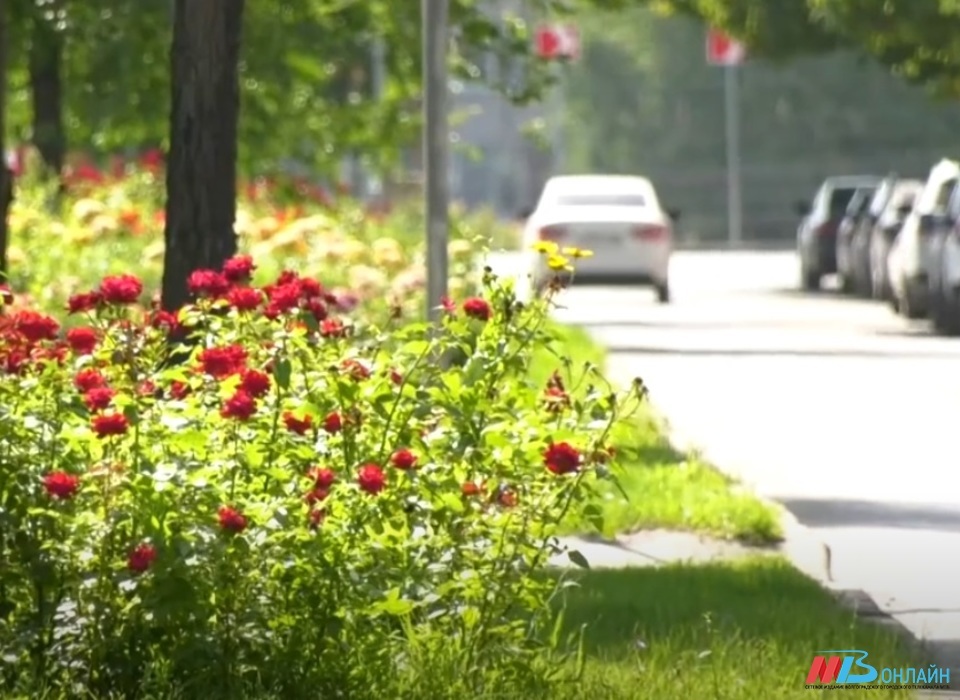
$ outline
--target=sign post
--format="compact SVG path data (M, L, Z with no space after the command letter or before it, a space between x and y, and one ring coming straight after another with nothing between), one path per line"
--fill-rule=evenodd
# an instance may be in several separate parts
M422 110L423 116L423 163L425 186L425 206L427 249L427 291L426 300L428 319L438 321L442 312L440 307L448 289L449 179L448 73L447 63L449 0L423 0L421 5L423 42L422 48L423 86Z
M739 244L742 239L742 205L741 172L739 68L746 56L745 47L724 34L712 29L708 29L706 41L706 57L709 64L722 67L724 71L724 87L725 109L728 218L728 234L731 247Z
M560 64L560 72L563 64L577 59L580 54L580 35L576 25L564 24L562 25L549 25L538 28L535 34L535 49L537 56L544 60ZM554 173L558 174L564 170L566 147L565 138L565 123L567 111L565 76L561 71L558 77L558 84L554 93L554 104L552 109L554 113L553 126L551 137L554 160Z

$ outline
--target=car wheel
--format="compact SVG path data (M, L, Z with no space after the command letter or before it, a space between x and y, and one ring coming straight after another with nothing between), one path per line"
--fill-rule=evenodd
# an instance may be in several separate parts
M822 276L818 270L813 270L805 265L802 265L801 270L801 280L802 288L806 291L819 291L821 287Z
M665 282L655 285L655 291L658 303L663 304L669 303L671 300L670 288L668 282L664 281Z
M915 298L914 293L909 284L905 285L903 297L899 300L898 309L900 314L904 317L911 320L916 320L924 318L926 313L920 306Z
M937 288L931 290L930 307L930 315L934 330L939 334L946 336L955 336L960 335L960 301L956 291L946 288L943 282L947 277L947 270L945 270L945 257L940 254L937 275L936 273Z

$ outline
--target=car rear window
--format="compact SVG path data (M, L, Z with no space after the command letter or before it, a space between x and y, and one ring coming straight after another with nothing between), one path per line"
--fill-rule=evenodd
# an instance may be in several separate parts
M857 188L839 188L831 191L829 202L829 208L831 217L843 216L851 200L857 191Z
M602 194L592 195L561 195L557 200L557 204L563 206L612 206L641 207L646 206L647 202L644 196L637 194L612 194L606 195Z

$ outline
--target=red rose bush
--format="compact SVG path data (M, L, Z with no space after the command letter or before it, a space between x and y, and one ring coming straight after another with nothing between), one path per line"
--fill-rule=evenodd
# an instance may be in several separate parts
M481 295L446 303L440 329L423 324L389 330L339 317L324 285L289 271L260 289L249 285L255 261L239 256L217 271L199 270L189 280L196 302L176 314L139 310L144 286L132 275L113 276L69 301L73 327L65 333L56 319L27 310L0 315L0 687L12 692L42 688L58 697L130 697L211 687L220 697L349 698L426 697L432 682L462 698L509 688L524 697L544 697L557 679L542 642L554 584L540 574L555 549L555 527L596 479L610 477L608 428L634 398L617 396L592 369L561 362L548 386L532 386L527 377L533 349L551 341L545 325L547 301L519 304L508 286L487 275Z

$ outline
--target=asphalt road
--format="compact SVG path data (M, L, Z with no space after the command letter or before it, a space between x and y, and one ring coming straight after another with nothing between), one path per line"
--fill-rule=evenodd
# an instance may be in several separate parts
M792 253L677 253L670 269L675 302L658 306L650 290L625 287L575 287L564 294L558 319L587 327L611 352L611 373L618 380L641 376L650 388L652 400L683 441L699 447L710 460L767 496L782 503L830 546L834 587L863 590L919 637L938 641L955 669L960 665L960 381L960 341L933 337L922 324L909 324L880 303L850 300L830 291L812 295L799 292L797 261Z

